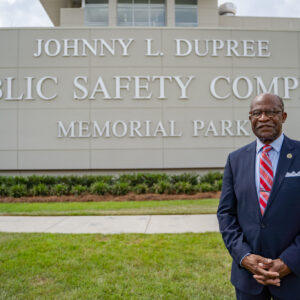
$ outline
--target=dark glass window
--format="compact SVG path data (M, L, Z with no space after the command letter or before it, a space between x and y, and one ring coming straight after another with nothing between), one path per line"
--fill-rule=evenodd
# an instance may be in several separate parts
M108 26L108 13L109 15L108 6L108 0L85 0L85 8L84 12L85 24L91 26Z
M118 25L121 26L165 26L165 0L119 0L117 9L118 13Z
M198 15L197 0L175 0L175 22L176 26L183 27L194 27L198 26Z

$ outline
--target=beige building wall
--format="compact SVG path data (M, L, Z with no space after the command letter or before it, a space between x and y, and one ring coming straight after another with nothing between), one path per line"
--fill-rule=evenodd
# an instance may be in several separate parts
M162 170L166 171L222 169L228 153L254 140L248 117L250 100L263 91L277 93L283 97L288 115L283 131L291 138L300 139L298 124L300 108L299 61L300 19L266 18L254 18L218 15L217 1L203 0L198 1L198 28L175 28L175 0L166 1L166 27L151 28L117 27L117 0L109 0L109 27L84 27L84 8L80 8L79 2L69 1L41 1L55 25L60 26L55 28L1 29L0 65L0 174L17 174L43 172L85 172L151 170Z
M84 9L82 8L61 8L60 11L60 26L65 27L73 27L84 26ZM111 20L113 19L111 18L110 18Z
M254 139L248 120L249 105L252 98L264 89L279 93L284 99L289 117L283 131L292 138L299 139L298 121L300 109L299 64L299 31L211 29L198 29L112 28L108 29L88 28L53 28L49 29L1 29L0 34L1 41L6 41L0 48L0 78L1 82L0 105L0 168L2 173L44 170L146 170L174 170L223 168L228 153ZM83 39L93 48L93 41L98 40L95 55L87 46L83 49ZM195 53L195 40L199 41L200 56ZM228 43L235 49L228 53ZM43 46L40 54L38 48L39 42ZM206 39L209 46L205 56ZM75 42L78 46L75 52Z

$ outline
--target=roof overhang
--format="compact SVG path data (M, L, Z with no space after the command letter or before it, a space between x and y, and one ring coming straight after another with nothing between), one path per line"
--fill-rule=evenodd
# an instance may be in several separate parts
M40 0L40 2L44 8L49 17L55 26L59 26L60 24L60 9L63 8L68 8L77 7L81 4L81 0Z

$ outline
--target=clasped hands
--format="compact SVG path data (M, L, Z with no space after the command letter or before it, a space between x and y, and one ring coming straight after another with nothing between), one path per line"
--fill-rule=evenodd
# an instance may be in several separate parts
M253 276L255 280L259 283L263 285L271 285L280 286L280 279L285 276L292 272L290 269L280 258L272 260L259 255L251 254L247 256L242 260L242 266L254 274Z

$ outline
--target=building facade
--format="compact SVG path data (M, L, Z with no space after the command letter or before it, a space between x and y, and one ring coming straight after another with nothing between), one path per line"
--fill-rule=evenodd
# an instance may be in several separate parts
M229 152L253 140L248 115L250 101L260 92L274 92L283 97L288 115L288 120L283 131L292 138L299 139L300 88L299 83L300 59L300 19L243 17L234 16L235 7L229 4L218 7L216 0L40 0L55 26L51 28L13 28L1 29L0 64L0 174L100 172L147 171L174 171L222 169Z

